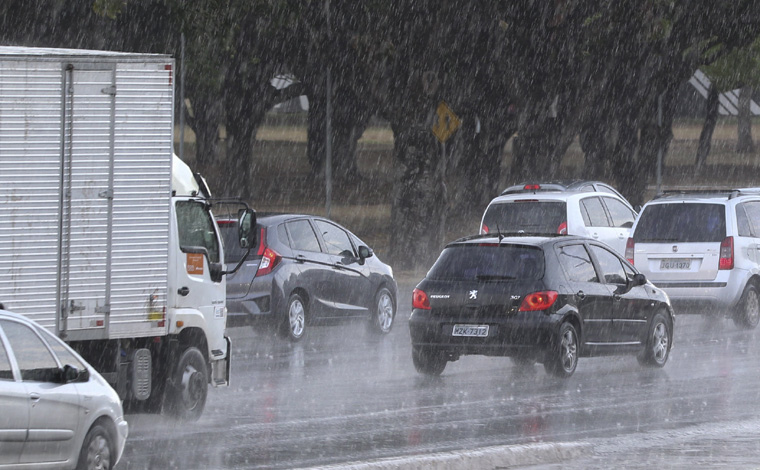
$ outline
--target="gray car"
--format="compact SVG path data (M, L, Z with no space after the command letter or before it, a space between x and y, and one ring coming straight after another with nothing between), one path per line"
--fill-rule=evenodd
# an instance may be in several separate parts
M380 334L386 334L391 331L397 308L397 285L390 266L382 262L364 242L342 226L326 218L308 215L284 214L260 214L257 222L258 242L239 271L227 277L228 326L260 320L274 326L281 336L292 341L299 341L305 335L308 325L350 318L365 318L370 331ZM219 224L225 245L225 262L230 265L239 261L246 254L236 239L237 233L236 220L223 220Z

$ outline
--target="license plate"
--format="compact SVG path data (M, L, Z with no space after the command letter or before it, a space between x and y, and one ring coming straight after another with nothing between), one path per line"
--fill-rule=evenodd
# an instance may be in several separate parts
M489 325L454 325L452 334L453 336L476 337L487 337L489 330Z
M660 270L686 270L690 269L691 265L691 259L662 259L660 263Z

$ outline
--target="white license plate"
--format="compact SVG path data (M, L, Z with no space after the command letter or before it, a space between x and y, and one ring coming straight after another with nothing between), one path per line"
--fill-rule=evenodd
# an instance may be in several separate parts
M487 337L489 330L489 325L454 325L453 329L452 336L477 337Z
M660 263L660 270L686 270L690 269L691 265L691 259L662 259Z

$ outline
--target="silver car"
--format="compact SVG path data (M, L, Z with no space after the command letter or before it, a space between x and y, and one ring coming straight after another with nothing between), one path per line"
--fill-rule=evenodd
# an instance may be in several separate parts
M0 309L0 469L112 469L122 455L128 431L119 396L97 372L61 340L29 319Z

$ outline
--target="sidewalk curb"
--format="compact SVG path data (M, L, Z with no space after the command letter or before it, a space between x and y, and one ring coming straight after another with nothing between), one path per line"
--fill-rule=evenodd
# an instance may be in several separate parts
M390 458L364 462L356 462L316 467L310 467L314 470L385 470L394 469L437 470L504 469L514 467L543 464L556 463L590 455L594 446L590 443L578 442L580 443L547 443L486 447L474 450L446 452L413 456Z

